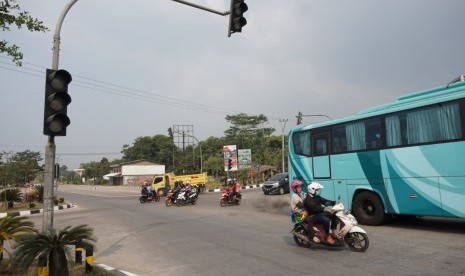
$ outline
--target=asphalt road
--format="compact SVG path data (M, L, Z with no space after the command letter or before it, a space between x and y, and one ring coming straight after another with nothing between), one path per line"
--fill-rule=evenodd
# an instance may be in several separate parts
M242 205L236 206L220 207L218 193L201 194L196 205L165 207L164 202L139 204L138 199L139 190L117 187L59 187L58 196L74 203L77 207L54 213L54 228L59 229L68 225L88 224L94 227L98 241L94 259L95 263L101 263L142 276L147 275L310 275L465 275L465 220L455 220L428 218L408 219L398 219L385 225L376 227L361 226L368 232L371 247L364 253L353 252L348 248L330 248L322 246L314 246L310 249L298 247L289 233L292 227L289 217L289 195L275 196L264 196L260 189L244 190ZM42 215L34 215L30 217L41 230Z

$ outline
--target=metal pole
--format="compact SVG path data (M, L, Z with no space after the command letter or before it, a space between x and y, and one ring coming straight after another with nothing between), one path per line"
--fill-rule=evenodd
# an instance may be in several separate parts
M284 174L285 170L285 166L284 149L284 132L286 124L288 120L289 119L281 119L279 120L282 125L282 171ZM285 124L282 124L283 123Z
M43 225L42 229L43 233L51 233L53 226L53 216L54 204L53 200L54 196L53 185L53 172L55 160L55 151L56 149L53 136L48 136L48 142L45 149L45 159L44 182L44 186L43 203L44 201L43 210Z
M55 156L56 148L54 140L54 136L48 136L48 142L45 149L45 160L44 183L44 195L43 202L44 200L43 215L43 233L51 233L53 226L53 216L54 204L53 200L54 196L53 188L54 184L53 177L53 173L55 162ZM60 34L62 24L66 15L71 8L78 0L70 0L65 7L60 16L58 20L53 38L52 68L50 68L54 70L58 70L59 56Z
M50 69L57 70L58 70L59 56L60 35L61 29L64 19L68 12L71 8L78 0L70 0L62 12L58 20L53 38L54 38L53 45L53 53L52 68Z
M176 2L190 6L194 7L195 8L203 10L217 14L224 16L229 15L230 13L230 11L221 12L205 7L204 7L200 5L185 1L181 0L171 0L175 2Z

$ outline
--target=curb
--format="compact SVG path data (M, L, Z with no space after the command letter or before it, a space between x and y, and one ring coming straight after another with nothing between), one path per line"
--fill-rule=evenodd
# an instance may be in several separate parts
M25 216L34 214L38 214L43 213L43 209L34 209L36 210L21 211L5 213L0 213L0 218L3 218L8 216L10 217ZM66 205L56 206L54 207L54 211L56 211L71 208L76 207L76 205L70 204Z
M96 266L97 266L104 269L109 272L111 272L118 276L137 276L139 275L135 274L125 271L116 269L116 268L111 267L104 264L96 264Z
M264 185L262 184L255 184L257 185L253 185L241 186L241 189L251 189L260 188ZM219 192L223 191L221 190L223 189L208 189L210 190L205 190L206 193Z

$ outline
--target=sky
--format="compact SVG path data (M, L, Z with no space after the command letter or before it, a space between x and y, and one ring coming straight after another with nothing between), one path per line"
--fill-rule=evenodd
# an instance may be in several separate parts
M123 145L132 145L136 138L145 136L168 135L167 129L175 125L193 125L193 136L201 141L211 136L222 137L230 125L224 117L240 113L251 115L265 114L278 136L296 126L296 116L299 111L306 115L325 115L334 119L350 116L364 109L393 101L398 96L443 85L465 72L465 16L465 0L332 0L253 0L246 0L249 9L244 15L248 22L241 32L227 36L229 17L207 12L169 0L78 0L66 15L60 34L59 69L66 69L74 78L69 87L72 102L68 107L68 115L71 121L65 137L56 137L56 162L76 170L81 163L120 158ZM23 67L18 67L4 53L0 54L0 151L13 153L28 150L44 153L47 140L43 133L45 70L52 67L53 36L59 18L68 0L49 0L45 1L23 0L20 7L42 21L50 30L42 34L12 27L10 32L2 31L1 38L18 45L24 54ZM230 0L191 0L190 2L222 12L229 10ZM303 125L325 121L326 117L309 116L303 118Z

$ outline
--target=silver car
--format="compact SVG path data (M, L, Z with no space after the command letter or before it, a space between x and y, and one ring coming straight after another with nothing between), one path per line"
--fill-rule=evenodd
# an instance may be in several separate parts
M280 194L289 193L290 191L288 177L288 173L280 173L273 176L263 184L262 189L265 195L272 194Z

